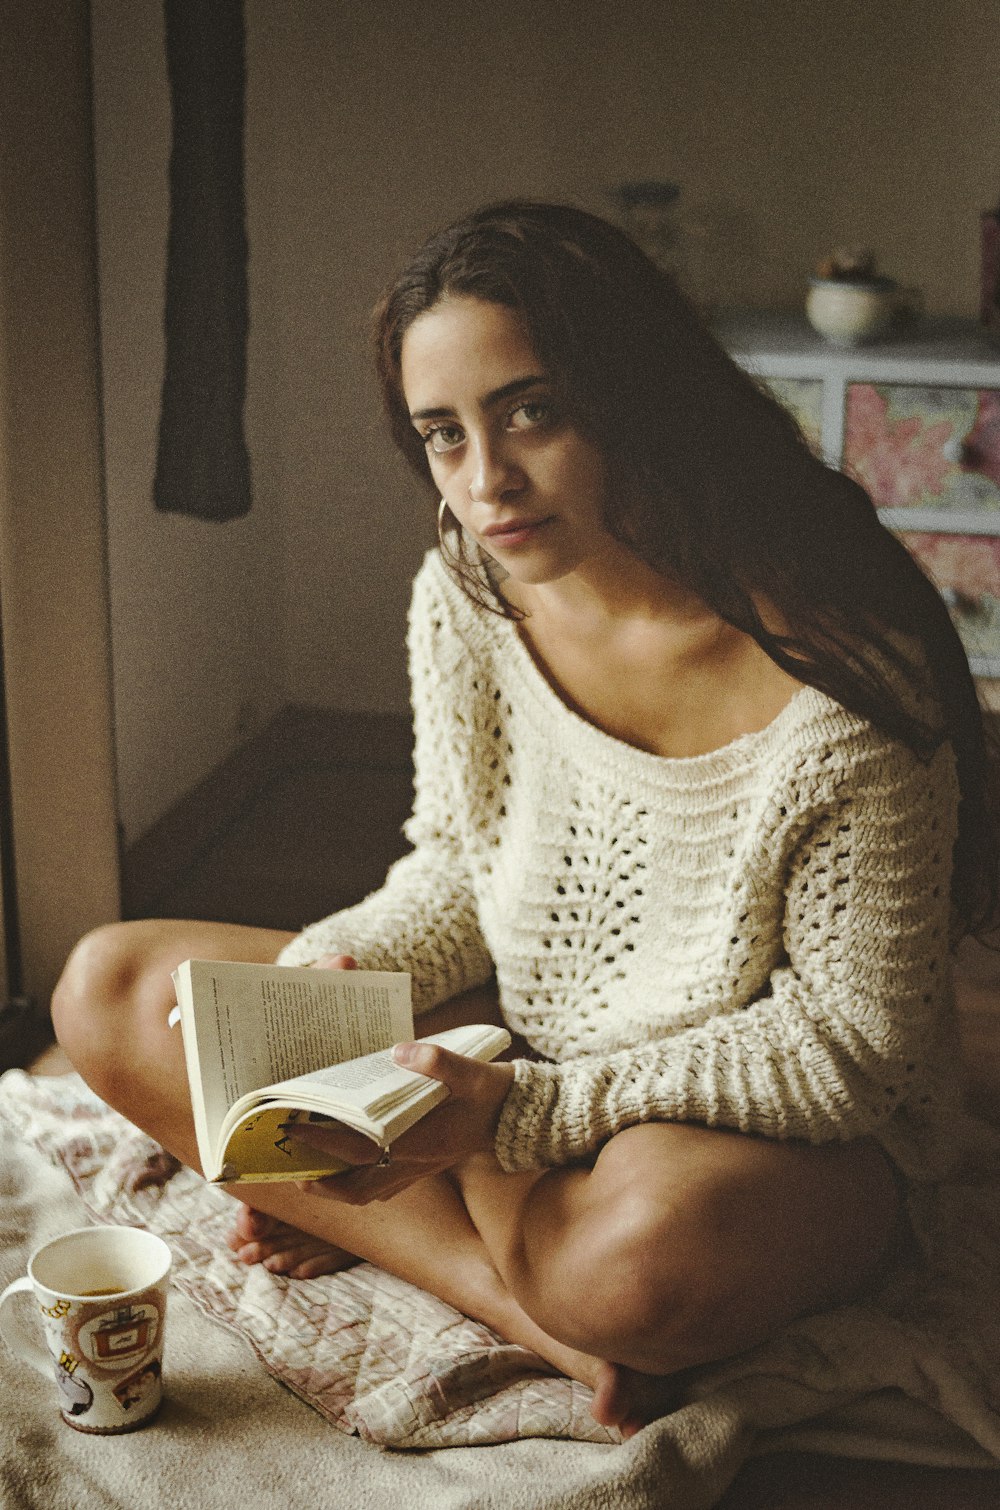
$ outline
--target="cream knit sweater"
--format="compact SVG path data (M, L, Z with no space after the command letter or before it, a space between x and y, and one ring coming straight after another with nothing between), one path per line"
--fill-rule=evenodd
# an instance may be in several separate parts
M957 801L953 757L946 746L928 764L812 688L801 691L768 727L704 756L664 759L622 743L570 711L541 675L512 623L487 613L464 598L433 551L414 584L409 640L416 733L416 801L405 831L414 848L366 901L306 929L282 952L283 963L307 963L330 951L350 952L366 967L409 969L418 1013L496 973L504 1019L553 1063L521 1061L498 1128L496 1154L508 1171L558 1164L588 1153L619 1128L647 1120L684 1120L818 1142L873 1134L911 1180L938 1179L953 1160L956 1104L951 1072L957 1058L948 969L949 880Z

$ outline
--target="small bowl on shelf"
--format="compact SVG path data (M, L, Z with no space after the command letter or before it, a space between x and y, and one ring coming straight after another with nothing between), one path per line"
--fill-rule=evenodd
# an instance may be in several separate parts
M813 328L831 344L843 348L850 348L876 340L891 328L899 311L899 290L893 279L877 277L852 279L816 276L811 279L806 304L806 314Z

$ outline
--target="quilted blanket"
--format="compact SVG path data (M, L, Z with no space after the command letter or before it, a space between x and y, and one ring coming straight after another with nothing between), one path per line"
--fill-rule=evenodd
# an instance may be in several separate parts
M49 1381L25 1371L0 1347L0 1491L9 1510L78 1510L82 1502L106 1510L141 1501L150 1510L229 1510L251 1496L258 1510L283 1510L291 1503L369 1510L397 1501L417 1510L603 1510L705 1510L717 1504L748 1455L786 1447L981 1469L996 1461L943 1414L950 1374L935 1352L915 1374L911 1340L860 1306L839 1317L809 1317L755 1352L694 1373L678 1408L622 1445L592 1422L586 1390L422 1292L367 1265L312 1281L291 1281L237 1263L225 1245L232 1205L93 1096L75 1074L46 1080L11 1071L0 1079L0 1285L21 1272L34 1245L86 1218L146 1226L166 1237L176 1257L167 1346L167 1401L156 1429L110 1440L83 1436L60 1425ZM142 1493L121 1499L122 1472ZM847 1358L843 1340L857 1333Z
M167 1240L174 1254L173 1280L204 1313L234 1328L248 1340L267 1369L338 1428L384 1446L415 1448L508 1441L520 1437L554 1437L607 1442L621 1440L589 1416L590 1391L428 1294L366 1263L334 1276L294 1281L239 1263L225 1245L235 1211L231 1198L165 1156L153 1141L94 1096L79 1077L33 1078L15 1072L4 1078L3 1112L45 1155L64 1166L91 1214L100 1221L148 1227Z

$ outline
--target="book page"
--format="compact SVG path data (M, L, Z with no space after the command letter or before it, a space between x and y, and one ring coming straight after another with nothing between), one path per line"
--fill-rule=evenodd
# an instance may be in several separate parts
M333 1092L329 1099L331 1109L339 1104L357 1106L375 1115L383 1102L392 1102L405 1093L415 1093L439 1083L396 1063L391 1057L391 1047L349 1062L333 1063L270 1087L275 1095L294 1097L296 1091L315 1092L328 1088ZM455 1052L479 1058L493 1057L510 1043L506 1030L478 1024L464 1025L426 1036L426 1041L439 1044Z
M378 1100L387 1093L426 1078L396 1064L392 1057L390 1048L351 1061L332 1064L285 1082L276 1088L277 1093L292 1094L297 1090L313 1091L328 1087L337 1093L331 1099L331 1105L344 1101L364 1107Z
M202 1100L200 1122L212 1142L229 1106L246 1093L342 1059L349 1059L388 1047L413 1035L409 976L403 973L335 970L222 962L186 961L175 974L193 1100Z

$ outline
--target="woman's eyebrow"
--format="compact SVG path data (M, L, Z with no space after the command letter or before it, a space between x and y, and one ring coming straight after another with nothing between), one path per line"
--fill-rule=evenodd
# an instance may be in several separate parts
M544 375L539 373L517 378L487 393L480 401L483 408L490 408L529 389L547 381ZM411 422L451 416L455 411L446 406L421 409L411 412Z

